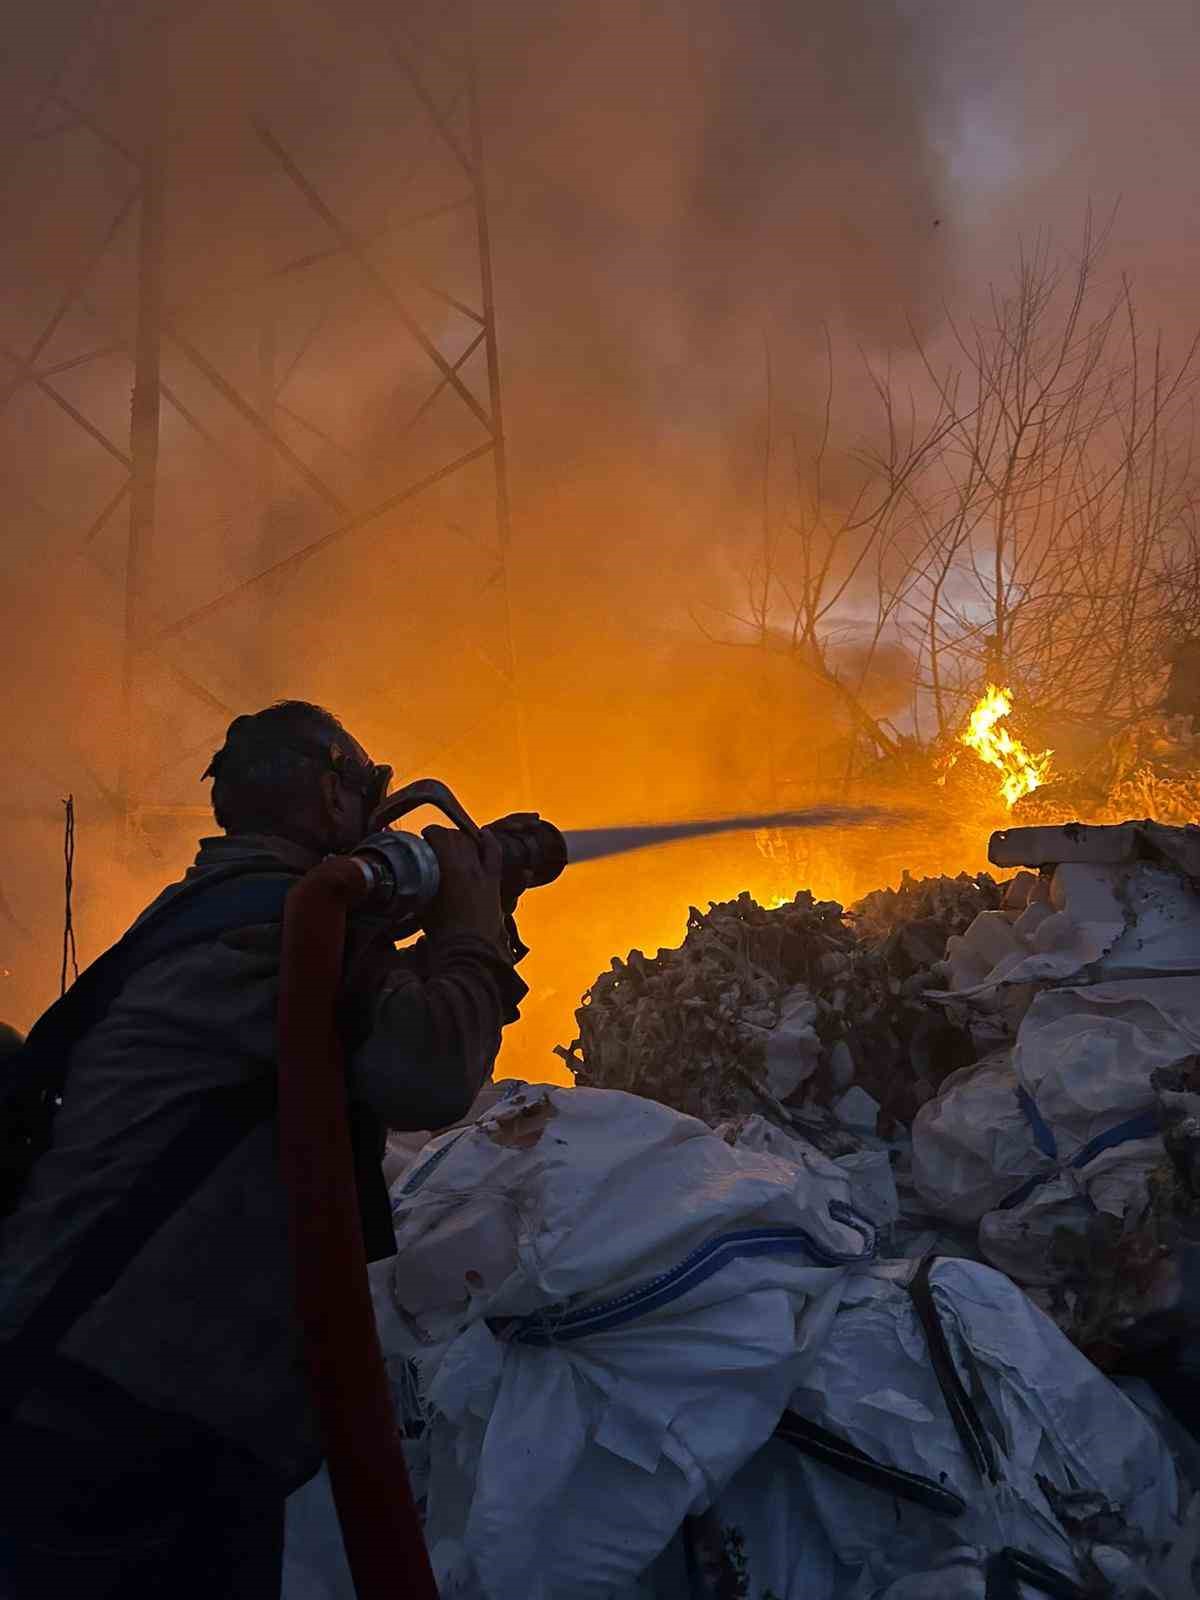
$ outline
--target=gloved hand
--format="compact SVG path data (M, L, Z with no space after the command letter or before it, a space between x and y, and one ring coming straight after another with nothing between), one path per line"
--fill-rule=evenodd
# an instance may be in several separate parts
M501 889L501 905L506 915L512 914L522 893L532 886L534 874L528 870L517 869L503 874ZM511 813L488 825L489 829L503 830L508 827L515 831L522 831L542 821L539 813Z
M509 951L500 894L502 855L498 843L486 829L482 830L479 845L468 835L456 829L434 825L423 830L423 836L437 857L440 875L439 891L425 915L424 930L431 936L469 933L486 939L507 955Z

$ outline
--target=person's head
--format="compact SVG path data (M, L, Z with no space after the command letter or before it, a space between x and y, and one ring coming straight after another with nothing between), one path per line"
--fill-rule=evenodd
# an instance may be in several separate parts
M228 834L269 834L316 849L333 852L349 848L365 835L370 814L382 801L391 770L374 766L361 746L330 711L303 701L284 701L252 715L238 717L229 727L223 748L216 753L203 777L213 777L212 804L217 824Z

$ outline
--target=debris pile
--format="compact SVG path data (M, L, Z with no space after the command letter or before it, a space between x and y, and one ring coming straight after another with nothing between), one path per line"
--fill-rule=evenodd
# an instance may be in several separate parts
M889 1146L904 1212L934 1223L939 1249L956 1226L980 1256L1018 1281L1080 1346L1101 1357L1157 1298L1181 1218L1200 1211L1200 1083L1188 1076L1200 1051L1200 830L1125 823L1121 827L1013 829L996 837L1011 877L904 878L899 888L870 894L848 910L805 894L772 910L746 896L691 913L683 945L650 958L636 951L598 979L577 1014L579 1037L562 1055L581 1083L647 1095L715 1125L753 1113L835 1155L881 1141Z
M876 1104L882 1134L907 1124L950 1072L977 1059L978 1045L961 1016L924 1000L924 990L939 981L931 966L950 938L985 908L999 904L1002 890L990 877L907 880L899 890L874 893L846 914L837 902L818 902L804 890L782 907L764 909L746 894L702 912L692 907L683 945L649 958L637 950L597 979L576 1014L580 1036L560 1053L580 1085L641 1093L712 1124L751 1112L767 1112L783 1127L798 1128L822 1148L845 1143L836 1123L860 1124L868 1095Z
M1167 1071L1177 1076L1200 1050L1200 830L1124 823L1117 827L1018 828L993 839L993 859L1040 867L1015 878L1005 896L1015 920L983 918L987 939L969 929L963 943L975 943L994 963L982 976L951 949L948 961L956 1001L988 1008L1016 1029L1010 1048L957 1075L913 1118L912 1168L915 1190L933 1213L976 1227L981 1256L1015 1279L1083 1349L1108 1360L1155 1301L1171 1262L1164 1200L1152 1205L1152 1177L1168 1157L1161 1132ZM1174 1106L1173 1148L1187 1152L1190 1104Z
M854 1062L836 1046L847 1030L847 1009L858 1022L874 1017L883 998L879 975L834 902L818 902L804 891L789 904L767 911L746 894L703 912L691 907L684 944L650 959L636 949L596 980L577 1015L580 1037L561 1053L581 1086L618 1089L645 1095L711 1123L768 1108L787 1127L793 1118L785 1106L822 1067L846 1089L854 1079Z
M930 956L927 965L941 958L948 936L963 934L981 911L1000 909L1005 888L987 873L914 879L906 870L898 889L879 889L867 895L850 907L848 914L862 935L879 943L899 935L911 936L917 930L929 941Z

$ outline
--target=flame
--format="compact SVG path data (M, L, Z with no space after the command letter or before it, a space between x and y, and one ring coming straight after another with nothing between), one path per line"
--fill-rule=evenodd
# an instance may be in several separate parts
M1019 799L1037 789L1047 777L1053 752L1048 750L1034 756L1001 724L1012 712L1012 691L989 684L970 714L967 729L959 737L959 742L974 751L982 761L997 768L1002 774L1001 792L1010 810Z

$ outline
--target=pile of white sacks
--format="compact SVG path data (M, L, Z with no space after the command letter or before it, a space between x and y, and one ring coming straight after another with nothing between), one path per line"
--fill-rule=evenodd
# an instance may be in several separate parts
M905 1155L875 1140L836 1161L756 1115L715 1128L657 1103L612 1090L503 1084L485 1093L467 1125L393 1151L389 1172L399 1255L372 1269L377 1318L439 1588L445 1600L664 1600L711 1593L763 1600L1018 1600L1037 1594L1180 1600L1200 1592L1200 1452L1139 1383L1112 1384L1034 1303L1062 1307L1051 1235L1105 1210L1122 1219L1145 1204L1147 1172L1162 1159L1150 1073L1200 1053L1200 832L1136 824L1117 829L1026 829L995 836L991 859L1018 872L1001 911L984 913L946 952L944 1004L979 1008L984 1036L1005 1020L1012 1046L949 1078L912 1125L910 1176L937 1250L965 1230L987 1263L944 1254L909 1260L890 1157ZM326 1484L319 1478L290 1502L284 1600L353 1600Z
M1012 1047L952 1075L918 1113L912 1127L912 1178L920 1199L932 1214L958 1224L977 1225L980 1253L1066 1317L1057 1287L1063 1268L1051 1249L1057 1228L1082 1229L1096 1212L1135 1219L1147 1205L1147 1175L1164 1159L1151 1076L1155 1068L1176 1066L1200 1052L1200 830L1127 823L1119 827L1018 828L992 838L992 860L1002 865L1039 867L1012 879L1004 910L981 914L961 938L950 940L946 959L947 999L1007 1015L1016 1030Z
M472 1124L434 1138L392 1185L399 1255L373 1269L377 1317L443 1600L659 1600L714 1592L762 1600L857 1600L1101 1594L1179 1599L1191 1593L1190 1490L1151 1406L1122 1394L1002 1273L967 1260L887 1261L885 1240L897 1206L886 1151L831 1159L755 1117L717 1129L653 1102L615 1091L513 1085ZM350 1589L324 1484L318 1479L290 1504L285 1600L348 1600Z

